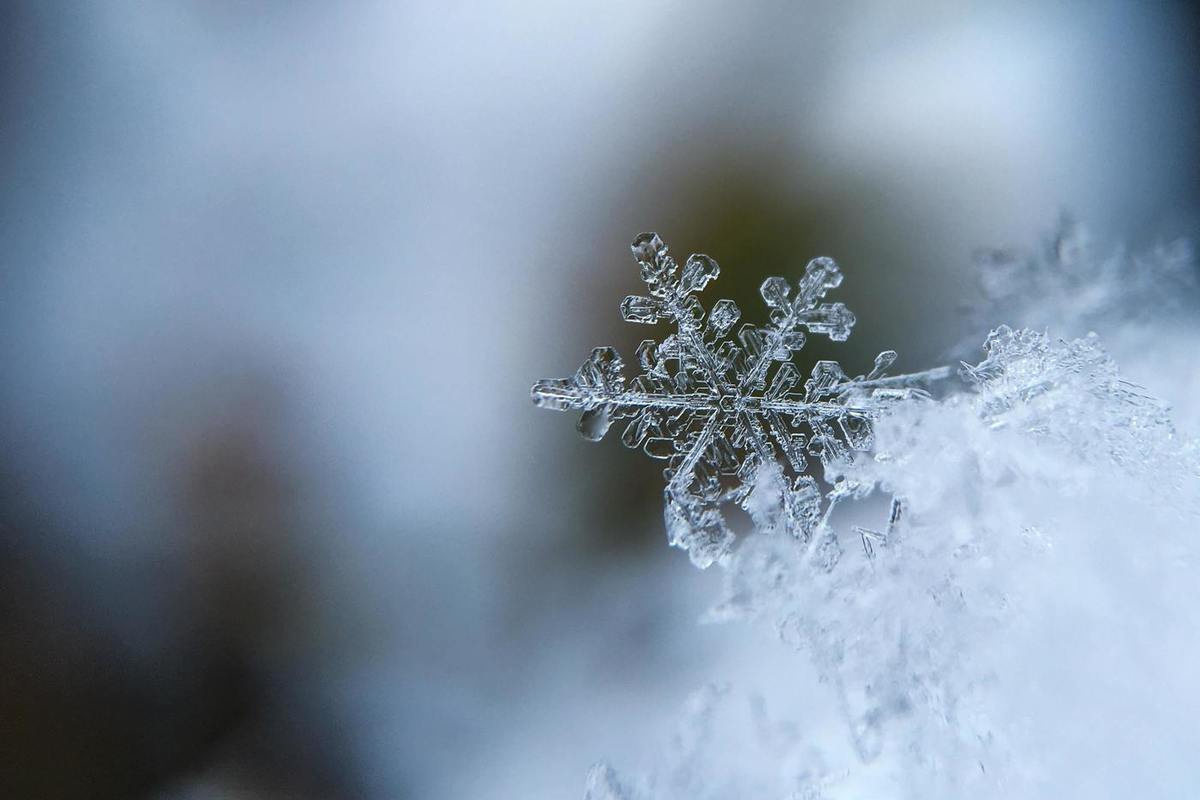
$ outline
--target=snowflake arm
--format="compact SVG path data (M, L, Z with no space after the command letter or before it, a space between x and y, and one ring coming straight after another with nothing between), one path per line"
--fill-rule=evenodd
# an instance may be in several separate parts
M807 335L821 334L837 342L847 340L856 318L843 304L822 302L826 293L840 285L843 276L832 258L813 259L794 288L777 276L763 282L760 292L770 311L767 327L744 324L733 339L728 335L742 314L732 300L719 300L707 314L695 295L720 274L716 260L696 253L680 268L656 233L639 234L631 248L649 294L627 296L619 306L625 321L642 324L671 323L676 330L661 341L645 339L636 351L641 373L627 384L621 358L612 347L597 348L571 378L539 380L530 391L534 403L542 408L583 411L577 428L593 442L602 438L614 422L628 419L621 441L666 462L665 514L670 542L688 551L693 561L704 568L728 553L734 539L721 508L733 502L748 510L760 528L781 527L807 541L824 518L821 509L828 506L808 468L811 456L826 465L871 447L871 422L890 401L927 394L919 387L950 375L948 367L899 377L884 374L897 357L893 350L880 353L871 372L851 379L835 361L818 361L804 384L792 358L804 347Z

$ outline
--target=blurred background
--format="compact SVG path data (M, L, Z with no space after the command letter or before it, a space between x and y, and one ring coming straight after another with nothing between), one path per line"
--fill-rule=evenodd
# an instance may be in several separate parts
M752 676L766 643L753 632L696 624L719 580L665 545L659 465L608 441L593 446L576 436L573 419L534 409L527 392L534 379L569 375L596 344L614 344L628 356L647 330L621 324L616 305L639 285L626 245L640 230L659 230L678 256L705 251L723 265L706 298L733 297L750 321L764 317L756 288L768 274L797 275L812 255L834 255L848 276L838 295L859 316L855 336L835 353L848 369L894 347L905 370L934 366L959 340L977 246L1036 245L1066 208L1104 236L1137 248L1195 232L1200 218L1200 15L1185 2L959 4L954 2L489 4L406 2L5 2L0 13L0 796L16 798L408 798L579 796L591 761L633 759L662 738L684 697L703 681Z

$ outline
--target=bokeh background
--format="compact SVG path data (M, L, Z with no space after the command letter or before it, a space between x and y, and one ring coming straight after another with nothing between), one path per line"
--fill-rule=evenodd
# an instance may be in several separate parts
M934 365L959 343L977 246L1036 245L1065 209L1133 249L1195 232L1200 219L1200 15L1186 3L691 3L223 2L8 2L0 11L0 796L18 798L420 798L578 796L592 760L635 760L664 735L684 697L703 681L753 676L766 643L750 632L697 624L717 581L664 544L659 466L610 442L580 441L569 418L536 410L527 397L532 380L569 374L598 343L631 351L645 332L620 323L616 304L638 284L626 245L637 231L657 229L680 255L705 251L723 264L709 297L732 296L751 320L762 314L755 288L767 274L795 275L814 254L837 257L848 277L838 296L859 315L855 336L836 355L850 366L892 346L910 370Z

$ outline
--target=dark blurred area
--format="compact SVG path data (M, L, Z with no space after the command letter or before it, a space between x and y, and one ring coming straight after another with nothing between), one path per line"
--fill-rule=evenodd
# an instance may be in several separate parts
M597 447L576 438L572 420L534 410L527 397L532 380L571 373L595 345L614 344L629 357L645 332L621 323L616 305L638 285L626 245L639 230L657 229L679 256L705 251L723 266L705 298L732 297L750 321L764 317L757 287L768 274L796 275L813 255L835 256L848 277L838 294L860 320L847 345L813 344L804 355L866 366L879 349L898 349L903 369L931 367L958 340L975 247L1034 243L1066 207L1106 236L1137 246L1195 233L1200 217L1200 15L1187 3L1020 3L972 9L950 2L699 6L683 3L550 4L114 2L0 5L0 367L0 797L261 798L556 797L580 795L585 768L598 756L638 750L695 684L747 658L735 632L695 627L714 580L665 547L659 466L607 440Z

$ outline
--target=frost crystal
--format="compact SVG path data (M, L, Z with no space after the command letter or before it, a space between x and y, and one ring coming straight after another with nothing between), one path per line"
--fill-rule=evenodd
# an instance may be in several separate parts
M602 765L588 776L592 800L700 800L751 797L1022 797L1171 795L1176 787L1197 785L1194 659L1200 628L1194 568L1200 561L1200 442L1175 428L1168 407L1125 378L1094 334L1065 339L1025 326L992 328L982 361L962 364L963 386L934 402L895 402L928 396L918 386L949 371L883 378L896 354L882 353L871 373L850 379L835 362L819 361L802 385L792 359L810 333L846 339L854 319L842 305L822 301L842 277L831 260L814 259L795 289L776 277L762 284L771 325L745 325L729 339L740 312L730 301L716 302L706 316L693 295L718 274L715 261L694 255L681 272L657 237L645 233L633 246L650 294L621 303L627 321L673 323L670 336L638 347L641 374L627 386L614 350L599 348L573 378L534 385L537 405L584 411L579 430L598 440L615 419L626 419L625 443L670 461L665 499L671 539L703 566L719 559L726 578L724 595L708 618L769 621L784 641L808 655L818 678L785 716L791 735L748 735L714 691L699 694L669 752L651 772L628 781ZM1132 326L1146 326L1148 351L1170 344L1194 353L1194 322L1164 321L1164 293L1186 294L1187 248L1155 256L1162 269L1142 284L1128 261L1097 262L1062 236L1047 261L992 263L991 296L1020 322L1049 313L1052 298L1076 292L1078 302L1058 323L1069 329L1094 322L1114 323L1123 340ZM890 514L870 527L832 524L829 513L841 499L864 498L877 488L892 497ZM732 501L748 512L759 531L785 527L797 537L749 536L734 549L721 509ZM862 522L866 507L846 510L847 522ZM1122 282L1135 301L1120 309ZM1188 379L1191 360L1171 378Z
M998 320L1005 320L1015 327L1039 329L1050 325L1056 335L1081 336L1089 331L1150 319L1161 322L1163 316L1191 315L1198 286L1193 248L1187 239L1179 239L1135 255L1118 248L1106 253L1081 224L1065 214L1039 251L1029 252L1000 248L977 251L975 258L980 297L970 310L973 335L963 343L974 349L976 338L992 328Z
M1045 332L1015 330L1003 325L990 333L984 345L988 358L976 365L963 364L962 375L977 390L977 414L994 430L1012 429L1064 450L1081 463L1110 463L1147 490L1156 499L1184 509L1200 508L1197 498L1185 496L1183 506L1169 498L1200 477L1194 442L1177 434L1166 406L1120 375L1116 363L1101 347L1096 333L1071 341L1053 341Z
M1196 442L1177 436L1164 407L1123 378L1094 335L1070 341L1001 326L988 337L984 361L962 367L967 389L936 403L908 403L896 407L874 425L873 457L833 466L831 474L861 487L882 486L895 497L887 524L878 530L852 528L863 546L860 558L844 557L834 570L777 537L752 537L735 551L727 567L725 596L712 618L772 621L785 640L807 653L836 698L859 763L850 767L858 778L876 771L914 797L1026 797L1047 767L1041 735L1052 737L1080 710L1065 700L1054 706L1062 661L1077 667L1108 647L1121 651L1103 632L1121 632L1121 622L1171 636L1175 623L1190 626L1175 647L1199 630L1191 588L1197 546L1191 533L1200 517L1200 456ZM1069 644L1053 658L1024 660L1072 628L1098 631L1099 651ZM1091 609L1088 580L1120 587L1120 611ZM1152 699L1156 690L1131 669L1121 675L1126 690ZM1066 684L1098 693L1105 679L1070 678ZM1196 699L1182 675L1171 675L1172 691ZM1160 610L1176 606L1184 624ZM844 796L879 796L870 792L848 791Z
M688 551L692 561L702 568L729 554L734 539L721 508L735 502L750 513L759 529L781 528L808 542L831 505L848 490L840 486L825 496L809 470L811 457L828 467L870 447L872 421L895 400L926 395L920 385L948 374L946 367L909 375L884 376L896 357L895 351L880 352L870 372L850 379L836 361L818 361L805 381L792 359L812 333L845 342L856 319L843 303L821 302L828 291L839 286L843 276L832 258L813 258L794 288L782 277L766 278L759 291L770 310L768 326L742 324L735 337L728 336L742 314L732 300L718 300L707 314L695 295L720 274L717 262L706 255L693 254L680 269L657 234L644 232L635 239L631 248L649 294L627 296L619 306L626 322L674 325L675 331L662 340L646 339L636 348L640 374L627 384L620 355L611 347L596 348L572 378L539 380L530 390L534 403L543 408L584 411L577 428L588 440L600 440L616 420L628 420L621 437L624 444L666 461L665 515L670 543Z

